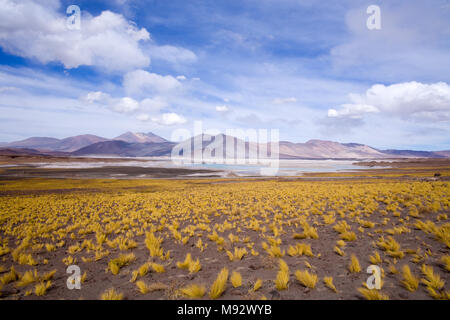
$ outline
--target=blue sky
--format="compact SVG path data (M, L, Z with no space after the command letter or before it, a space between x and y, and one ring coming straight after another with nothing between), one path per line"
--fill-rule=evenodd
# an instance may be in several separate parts
M183 128L193 131L194 121L202 121L203 129L280 129L280 139L301 142L316 139L363 143L380 148L401 148L431 150L450 149L450 2L446 0L418 1L384 1L246 0L238 1L118 0L112 1L0 0L0 141L12 141L34 136L64 137L89 133L111 138L127 131L153 132L169 139L176 129ZM80 30L70 30L66 25L66 7L76 3L81 9ZM366 11L369 5L378 5L381 13L381 30L368 30L366 23L370 15Z

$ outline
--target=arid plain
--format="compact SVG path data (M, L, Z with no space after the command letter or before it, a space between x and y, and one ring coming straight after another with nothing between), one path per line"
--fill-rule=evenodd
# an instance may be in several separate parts
M64 174L48 177L44 169L29 175L35 169L26 167L0 168L0 298L5 299L351 299L448 299L450 295L449 279L450 263L450 188L449 184L450 166L447 160L408 160L408 162L371 170L370 166L383 164L367 163L367 169L345 173L309 173L300 177L242 178L187 178L168 172L157 179L93 179L86 175L71 178ZM366 282L371 275L365 271L371 265L379 266L381 271L381 289L368 289ZM81 288L70 290L67 285L69 264L80 267ZM7 160L20 165L20 157Z

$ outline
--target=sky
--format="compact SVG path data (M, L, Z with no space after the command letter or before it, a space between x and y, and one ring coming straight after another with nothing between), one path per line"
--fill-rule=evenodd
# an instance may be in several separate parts
M100 0L96 1L58 0L0 0L0 142L9 142L35 136L63 138L81 134L92 134L112 138L127 131L156 133L170 140L179 128L194 133L194 124L200 120L204 131L225 132L229 129L278 129L282 140L301 142L313 139L363 143L381 149L450 150L450 0L370 1L261 0ZM76 11L66 11L71 4L80 7L79 20ZM368 9L371 5L379 7L379 15Z

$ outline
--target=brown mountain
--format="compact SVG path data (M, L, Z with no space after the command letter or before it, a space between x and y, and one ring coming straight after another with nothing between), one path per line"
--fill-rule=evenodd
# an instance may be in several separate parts
M212 158L217 157L221 154L226 158L237 158L235 154L236 146L231 151L226 148L227 144L231 143L235 146L239 144L244 146L245 154L239 156L239 158L255 157L266 146L253 142L246 142L238 138L224 135L211 136L205 134L190 138L178 144L169 141L152 133L137 133L127 132L112 140L92 135L81 135L60 140L46 137L35 137L7 144L1 148L16 149L16 148L33 149L42 152L67 152L77 156L92 155L102 155L135 157L168 156L172 155L172 148L176 146L173 152L181 156L190 149L194 152L194 146L199 148L195 151L211 155ZM450 151L434 151L394 150L379 150L366 145L355 143L344 143L322 140L310 140L304 143L296 143L285 141L279 142L279 159L371 159L394 158L443 158L450 157Z
M4 147L22 148L39 149L53 149L60 141L59 139L47 137L32 137L27 139L26 139L9 143L5 146Z
M286 141L280 141L280 158L297 158L320 159L326 158L331 159L345 159L349 158L353 159L368 158L383 158L387 156L379 151L371 147L365 145L353 143L344 144L332 141L316 140L310 140L305 143L294 143Z
M82 135L70 137L64 139L60 139L44 137L34 137L19 141L9 143L3 147L14 148L26 148L47 151L51 151L72 152L77 150L85 146L95 143L103 141L107 141L108 139L93 135L88 134Z
M72 155L78 156L97 155L109 156L132 157L166 156L171 154L172 147L176 144L169 142L155 143L151 142L147 143L130 143L118 140L99 142L82 148L72 153Z
M139 133L127 132L113 139L114 140L119 140L131 143L162 143L167 142L169 141L159 136L152 133L153 132L145 133Z
M55 151L57 151L72 152L89 145L100 142L107 141L108 141L108 139L94 135L87 134L85 135L80 135L63 139L57 144Z

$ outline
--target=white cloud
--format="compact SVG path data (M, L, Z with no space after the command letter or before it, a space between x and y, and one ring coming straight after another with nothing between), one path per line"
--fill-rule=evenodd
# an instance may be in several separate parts
M182 124L186 123L186 119L184 117L179 115L175 113L165 113L160 117L156 117L152 118L152 121L161 125L165 125L168 126L173 125Z
M328 117L334 118L339 117L361 118L361 115L367 113L376 113L380 111L375 107L370 105L360 104L342 104L340 110L333 109L329 109L328 112Z
M293 103L297 102L297 99L295 97L291 97L289 98L276 98L272 100L272 103L277 104Z
M216 106L216 111L221 112L225 112L229 111L229 108L225 105L221 106Z
M182 75L180 75L176 77L176 79L182 81L187 79L186 76Z
M157 97L153 98L147 98L141 101L140 104L142 109L148 112L159 112L162 108L166 108L168 107L168 103L167 102L164 98L160 97Z
M139 111L149 114L157 116L160 112L161 109L170 107L168 103L163 97L157 96L153 98L148 98L138 101L132 98L128 97L116 98L112 97L108 94L101 91L97 91L95 92L90 92L80 98L81 101L100 106L108 107L113 111L121 113L131 113Z
M181 63L191 63L197 61L197 56L191 51L187 49L173 46L169 45L164 45L162 46L150 46L149 52L152 59L156 59L163 60L176 64Z
M15 91L21 90L19 88L11 86L3 86L5 87L0 87L0 93Z
M87 102L90 103L106 103L110 98L111 97L107 94L100 91L95 91L97 92L90 92L85 96L82 99Z
M139 109L139 103L135 100L131 98L127 97L126 97L119 99L113 106L114 110L120 113L128 113L133 112Z
M360 117L364 114L378 112L385 115L394 116L404 119L413 119L417 121L446 121L450 120L450 87L447 83L441 82L429 84L425 84L417 82L407 82L387 86L379 84L373 86L367 90L365 94L351 94L349 99L353 102L348 104L342 104L340 110L328 109L328 117Z
M126 74L123 81L123 85L126 91L130 94L139 94L144 92L153 93L166 93L172 91L181 87L180 82L175 78L169 75L165 76L162 76L154 73L150 73L144 70L136 70Z
M136 116L136 119L140 121L146 121L150 120L150 116L147 114L140 114Z
M69 30L66 25L66 16L58 12L59 1L52 1L49 7L49 1L42 2L27 0L0 0L0 46L7 52L27 58L35 59L42 63L55 62L61 62L67 69L76 68L82 65L91 66L97 66L109 71L123 71L149 66L150 58L140 49L140 42L149 40L150 36L145 28L139 29L132 23L128 22L122 15L107 11L103 11L100 15L93 17L82 10L81 30Z

